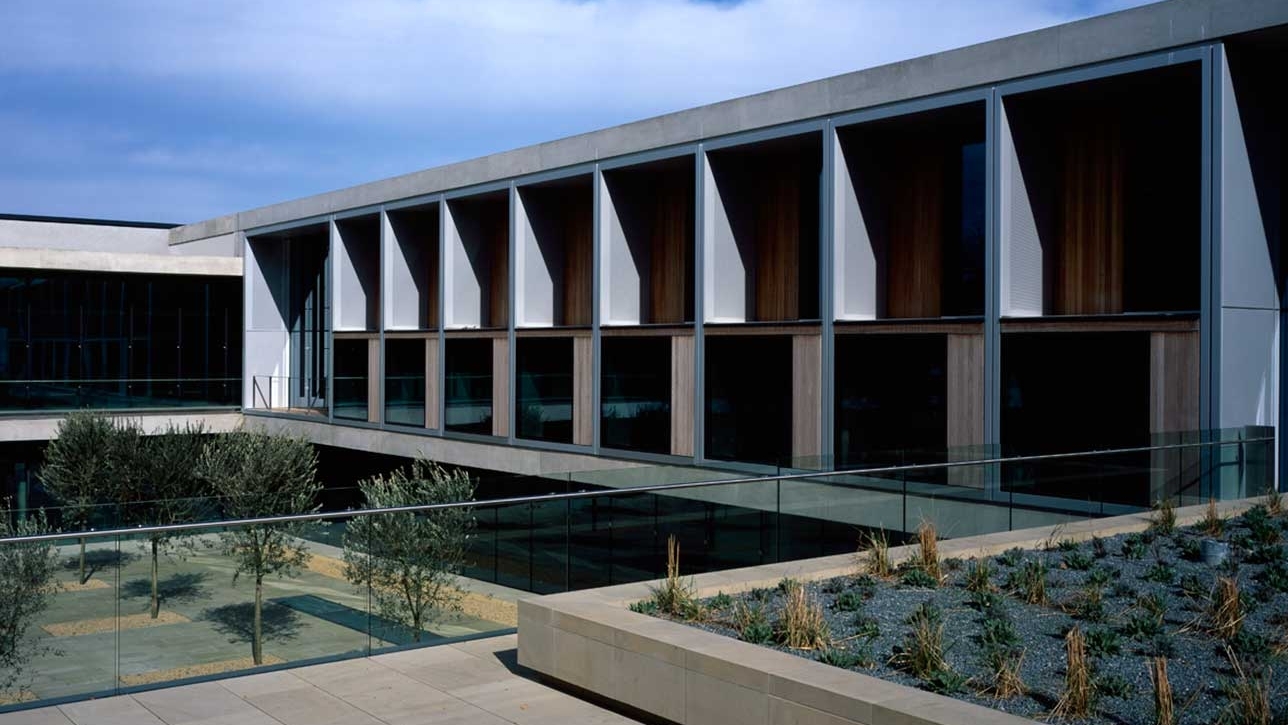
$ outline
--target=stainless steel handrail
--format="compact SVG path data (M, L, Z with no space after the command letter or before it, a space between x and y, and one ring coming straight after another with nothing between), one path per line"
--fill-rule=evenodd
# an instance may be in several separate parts
M733 485L803 480L849 476L912 472L968 466L978 466L1033 461L1063 460L1094 456L1270 442L1274 441L1274 437L1259 437L1228 441L1210 441L1087 451L894 466L826 472L814 472L646 485L585 491L434 504L310 513L252 518L73 532L61 532L0 538L0 544L32 543L73 539L95 539L144 534L211 530L236 527L345 519L371 515L424 512L471 507L494 507L531 503L541 503Z

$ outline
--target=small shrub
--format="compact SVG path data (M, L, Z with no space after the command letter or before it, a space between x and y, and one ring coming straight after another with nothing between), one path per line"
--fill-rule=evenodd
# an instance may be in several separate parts
M1010 650L1019 646L1020 640L1013 623L1009 616L1004 615L991 617L982 621L981 625L980 644L983 649L997 649Z
M852 612L859 611L864 605L865 599L860 591L852 590L846 590L835 597L833 608L839 611Z
M901 583L906 586L914 588L938 588L940 581L922 569L918 568L913 568L905 571L901 576Z
M1222 536L1225 526L1225 522L1218 512L1215 499L1209 498L1205 514L1199 526L1200 531L1206 536L1216 538Z
M1088 630L1085 637L1087 650L1093 657L1106 657L1121 654L1121 636L1114 630L1102 627Z
M936 580L943 580L943 574L938 547L938 537L936 528L933 522L923 519L917 530L917 536L918 544L914 560L916 566Z
M714 597L712 597L709 604L710 608L721 610L727 609L733 605L733 598L729 595L720 591Z
M1164 496L1156 501L1150 521L1150 530L1156 534L1165 535L1171 535L1176 529L1176 515L1174 506L1170 498Z
M666 577L661 586L654 589L653 596L658 609L663 613L691 620L701 618L702 608L695 598L695 589L691 578L686 580L680 576L680 548L677 538L673 535L668 538Z
M992 579L993 569L991 561L987 559L973 559L967 564L965 587L969 592L987 592L993 589Z
M1288 566L1281 562L1277 561L1268 564L1254 576L1254 580L1265 589L1275 592L1288 592Z
M942 695L950 695L962 692L969 678L949 668L944 668L933 671L928 677L923 679L923 683L927 690Z
M865 600L870 599L875 595L878 582L872 575L864 574L854 578L852 585L853 590L857 591Z
M753 600L762 604L768 603L773 594L773 590L762 587L758 587L748 591L748 596Z
M1189 573L1182 576L1179 583L1182 593L1188 598L1192 600L1202 600L1207 598L1209 590L1204 584L1200 576L1193 573Z
M1152 565L1140 577L1146 581L1150 581L1162 584L1172 584L1175 579L1175 569L1171 564L1164 561L1157 561Z
M935 672L948 669L944 656L942 614L936 606L928 602L922 602L906 620L911 628L905 635L902 643L895 647L890 664L911 674L924 682L928 680Z
M1176 652L1174 639L1170 636L1166 634L1159 634L1148 641L1142 646L1141 653L1147 656L1155 657L1172 658L1176 657Z
M942 567L945 572L955 572L961 570L964 565L964 561L958 557L949 557L942 560Z
M1072 719L1085 718L1090 714L1094 692L1090 664L1087 658L1085 642L1080 629L1075 626L1065 635L1066 649L1066 671L1063 692L1052 713L1054 719Z
M1002 599L996 592L990 591L985 592L971 592L969 600L969 605L976 610L983 612L991 610L1000 606Z
M845 669L870 668L875 664L869 651L864 647L849 649L838 647L830 647L820 651L816 659L822 663Z
M1282 545L1274 544L1276 545L1255 546L1251 547L1246 556L1246 561L1251 564L1272 565L1278 565L1282 567L1288 560L1288 553Z
M1262 547L1269 546L1279 543L1281 536L1281 529L1270 520L1269 513L1265 507L1258 505L1248 510L1243 517L1243 522L1247 530L1249 540L1254 547Z
M1136 601L1136 606L1162 623L1165 616L1167 607L1165 601L1161 595L1154 593L1149 593L1138 597Z
M890 559L888 538L884 530L878 530L867 535L866 543L868 548L865 560L867 572L875 577L888 578L893 574L894 568Z
M1096 559L1105 559L1109 554L1107 546L1104 539L1098 536L1093 536L1091 541L1093 554Z
M629 605L629 609L634 612L642 614L653 615L658 614L658 606L655 600L651 599L633 602Z
M1020 565L1025 559L1025 551L1017 547L1006 550L1003 554L997 556L996 560L1000 564L1007 567L1015 567Z
M1129 534L1124 537L1121 546L1121 553L1124 558L1131 560L1140 559L1144 558L1148 548L1148 542L1142 534Z
M1076 571L1088 571L1094 566L1094 558L1082 550L1076 550L1065 554L1062 560L1063 565L1068 569Z
M878 621L870 616L861 614L855 617L855 638L871 641L880 636L880 629Z
M1283 498L1281 493L1273 485L1267 489L1265 496L1265 506L1269 515L1277 517L1283 513Z
M1134 693L1134 688L1129 681L1120 675L1112 674L1095 677L1093 685L1095 696L1123 699L1129 699Z
M1107 616L1104 604L1103 590L1097 586L1088 586L1080 590L1068 601L1063 606L1064 611L1074 618L1089 622L1103 622Z
M1187 561L1196 562L1201 561L1201 546L1199 541L1191 538L1181 538L1177 543L1181 557Z
M1084 584L1091 586L1107 586L1119 574L1118 570L1113 570L1102 567L1097 567L1090 570L1084 579Z
M1143 642L1148 642L1163 633L1163 625L1162 621L1150 615L1137 613L1129 616L1122 626L1122 633L1131 639Z
M1046 604L1048 600L1046 589L1047 570L1045 564L1040 560L1026 560L1022 565L1010 572L1007 579L1007 588L1023 601L1030 604Z
M755 644L765 644L772 640L773 630L764 611L764 606L759 604L749 605L740 601L734 610L733 627L738 633L740 639Z
M785 577L777 583L777 591L785 595L789 594L794 590L802 587L802 584L798 581L789 577Z
M1136 595L1136 589L1128 583L1124 581L1118 581L1111 586L1108 592L1111 597L1122 598L1134 598Z
M1247 629L1242 629L1230 639L1228 645L1235 654L1239 656L1242 662L1257 667L1263 666L1275 655L1272 643L1265 636L1253 632Z
M1176 725L1176 720L1172 689L1168 672L1167 659L1162 657L1154 657L1148 666L1149 674L1154 691L1154 725Z
M795 649L819 649L827 646L830 639L830 632L821 607L808 594L804 586L789 586L779 624L778 639L783 645Z
M1079 546L1079 543L1071 539L1062 539L1056 543L1055 548L1061 552L1072 552L1078 550Z

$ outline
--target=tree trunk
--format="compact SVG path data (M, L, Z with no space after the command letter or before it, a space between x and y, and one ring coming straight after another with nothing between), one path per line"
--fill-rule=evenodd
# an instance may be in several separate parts
M158 541L154 538L151 542L151 608L150 613L152 619L157 619L159 614L158 575Z
M79 541L80 546L79 559L79 581L83 586L87 581L88 577L86 571L86 539L82 537Z
M252 641L252 657L254 665L262 665L262 575L256 575Z
M415 610L413 613L413 632L414 642L418 643L421 641L422 633L422 623L423 615L421 611Z

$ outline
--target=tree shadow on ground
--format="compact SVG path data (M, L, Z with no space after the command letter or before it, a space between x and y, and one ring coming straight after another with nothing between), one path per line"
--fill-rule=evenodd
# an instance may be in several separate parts
M205 609L199 619L211 622L217 632L229 637L230 643L250 643L253 638L254 605L250 602L246 602ZM264 641L276 640L281 641L293 640L299 635L301 619L298 613L292 609L265 601L262 610L261 630Z
M189 602L210 598L210 592L205 585L210 575L204 572L180 572L158 581L158 594L161 602ZM121 595L122 599L135 598L151 598L151 581L147 578L136 578L121 584Z
M115 550L100 549L102 550L88 550L85 555L85 578L88 579L101 570L125 566L139 559L138 555L130 552ZM66 571L79 572L80 568L79 554L74 554L63 561L62 568Z

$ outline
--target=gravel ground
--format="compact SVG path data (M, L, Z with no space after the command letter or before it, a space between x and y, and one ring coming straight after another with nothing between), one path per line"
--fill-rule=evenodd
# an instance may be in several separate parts
M822 606L835 647L867 654L871 663L853 669L906 685L933 688L890 663L891 655L909 630L906 617L921 603L930 601L942 611L947 664L954 672L971 679L953 696L1026 717L1046 718L1062 694L1065 671L1065 634L1075 623L1085 632L1100 630L1117 633L1119 653L1092 653L1093 675L1100 684L1093 716L1078 722L1153 724L1153 689L1147 668L1152 655L1165 654L1180 723L1208 724L1219 721L1228 702L1221 687L1235 677L1225 649L1230 643L1250 675L1267 675L1274 694L1288 692L1288 668L1273 651L1288 640L1288 552L1280 538L1288 528L1288 517L1266 517L1260 526L1255 513L1227 521L1221 537L1207 537L1193 527L1166 534L1123 535L1077 545L1067 542L1039 551L1016 552L992 558L992 583L1016 629L1023 654L1022 676L1029 693L1002 702L980 692L989 674L981 659L982 614L966 589L966 563L946 562L945 584L935 589L864 577L849 577L806 584L806 592ZM732 613L742 603L760 604L774 624L785 600L782 588L705 600L707 616L694 626L737 638ZM1208 597L1219 576L1232 576L1238 583L1246 611L1241 635L1228 643L1209 630ZM1040 560L1047 566L1048 605L1026 605L1008 585L1007 576L1021 565L1014 560ZM1103 616L1075 619L1069 608L1087 588L1088 577L1103 579ZM1229 563L1215 566L1202 563L1196 549L1203 538L1217 538L1233 545ZM1162 635L1132 625L1157 619L1141 599L1154 594L1163 608ZM767 645L804 657L818 658L818 651L793 650L771 643ZM873 621L879 632L872 636Z

